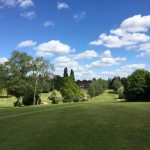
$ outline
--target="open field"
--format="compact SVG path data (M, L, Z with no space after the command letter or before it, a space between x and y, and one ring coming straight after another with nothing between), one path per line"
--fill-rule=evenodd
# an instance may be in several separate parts
M12 149L21 150L149 150L150 148L150 103L146 102L144 103L134 102L136 103L121 102L117 102L115 94L109 93L105 93L100 96L94 98L88 102L54 105L30 107L14 108L10 108L0 107L0 150L8 150Z

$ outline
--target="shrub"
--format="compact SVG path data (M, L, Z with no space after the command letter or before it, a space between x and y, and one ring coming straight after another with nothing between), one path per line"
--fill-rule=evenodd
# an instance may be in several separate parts
M34 93L32 92L30 93L26 93L23 97L22 103L27 106L29 105L33 105L34 99ZM36 103L34 104L38 105L36 104L41 104L41 99L39 95L40 94L36 94L35 99L36 97Z
M22 105L22 103L17 101L15 102L14 103L14 107L21 107Z
M52 101L52 104L58 104L61 100L62 102L62 96L60 92L56 90L54 90L49 94L51 95L47 98Z
M118 89L117 94L118 92L118 98L120 99L124 99L124 86L122 86Z

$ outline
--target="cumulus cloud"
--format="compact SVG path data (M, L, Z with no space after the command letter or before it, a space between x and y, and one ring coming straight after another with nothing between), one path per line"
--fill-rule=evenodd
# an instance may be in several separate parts
M131 32L147 32L150 27L150 15L144 16L138 15L136 15L134 16L124 20L121 25L121 28L126 31Z
M94 41L92 41L88 44L93 45L102 45L109 48L121 48L123 47L127 49L134 49L140 46L140 50L142 50L141 45L142 47L144 43L149 44L150 42L150 36L146 34L146 33L150 27L150 15L146 16L136 15L135 16L125 19L121 24L119 28L115 29L111 29L109 34L108 35L103 33L99 36L98 40ZM144 56L143 57L149 56L149 52L148 51L144 49L140 56Z
M104 78L119 76L122 77L126 77L136 70L139 69L143 69L147 66L144 64L130 64L132 65L127 65L122 67L119 69L117 69L113 71L103 71L98 74Z
M82 53L73 55L72 58L75 59L90 59L98 57L98 54L93 50L87 50Z
M86 18L86 12L82 11L79 11L75 14L74 14L73 18L77 20L78 21L79 21Z
M31 20L36 17L36 15L34 11L30 11L28 12L24 12L19 15L23 17Z
M45 21L43 25L45 26L43 27L55 26L54 22L52 21Z
M34 6L34 4L32 0L0 0L0 6L3 7L17 7L17 6L24 9L24 8L28 8L29 7Z
M17 47L18 48L28 47L32 47L36 45L38 43L31 40L26 40L28 41L23 41L18 44Z
M60 3L60 1L57 6L58 11L59 10L64 9L68 9L69 7L69 5L63 2L64 3Z
M140 55L137 55L137 57L150 57L150 43L143 43L145 44L141 44L139 47L139 51L142 51Z
M100 60L93 62L89 65L86 65L86 68L97 68L110 67L111 66L120 64L122 62L128 60L124 57L121 57L113 58L111 54L110 50L108 50L104 51L104 53L100 56Z
M9 60L6 58L0 58L0 64L2 64L6 62L7 61Z
M61 43L60 41L56 40L51 40L51 41L44 43L41 44L36 47L35 46L35 50L38 52L36 54L39 56L51 56L55 54L65 54L75 51L75 49L72 49L69 45Z

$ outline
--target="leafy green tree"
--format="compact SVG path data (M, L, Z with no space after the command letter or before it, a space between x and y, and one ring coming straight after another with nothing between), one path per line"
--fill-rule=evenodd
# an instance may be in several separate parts
M125 93L125 98L129 101L142 101L147 100L148 96L148 90L149 82L148 84L149 79L148 81L149 72L143 69L138 69L140 70L137 70L131 74L131 75L127 77L127 82L126 80L124 95Z
M7 85L6 83L7 83L9 77L8 72L4 64L0 64L0 91L3 91L1 90L6 89Z
M97 79L93 80L88 89L88 93L91 97L98 96L100 94L102 94L107 87L107 82L105 80L101 79L95 80Z
M56 75L53 80L54 85L54 89L57 89L55 90L60 91L62 87L64 80L64 78L58 75Z
M118 90L122 85L121 81L117 79L116 78L113 82L112 87L113 88L116 93Z
M38 100L36 104L36 95L41 93L43 92L44 84L46 83L46 79L47 80L51 77L53 77L54 65L50 64L49 61L45 60L43 57L40 57L36 58L36 59L32 61L32 74L30 76L30 82L32 83L33 91L34 95L33 93L33 98L34 100L33 105L34 105L38 104Z
M20 98L24 95L27 87L27 85L26 81L21 79L18 77L13 77L15 78L11 78L8 82L7 85L8 83L8 88L7 89L9 94L14 95L17 99L17 100L14 104L16 105L14 106L19 106L20 102Z
M28 73L30 72L31 66L32 57L23 52L15 51L13 51L10 58L5 64L6 69L7 69L9 77L8 76L8 80L6 84L7 85L6 87L9 94L14 95L17 99L15 105L18 106L20 102L20 98L23 96L26 89L27 83L26 78L27 80Z

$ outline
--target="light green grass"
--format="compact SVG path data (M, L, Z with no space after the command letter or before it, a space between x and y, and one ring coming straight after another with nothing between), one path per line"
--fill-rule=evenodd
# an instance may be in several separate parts
M8 150L12 149L21 150L149 150L150 148L150 103L139 103L117 102L115 94L105 93L102 95L92 99L88 102L56 105L42 106L34 107L34 106L18 108L0 108L0 150Z

